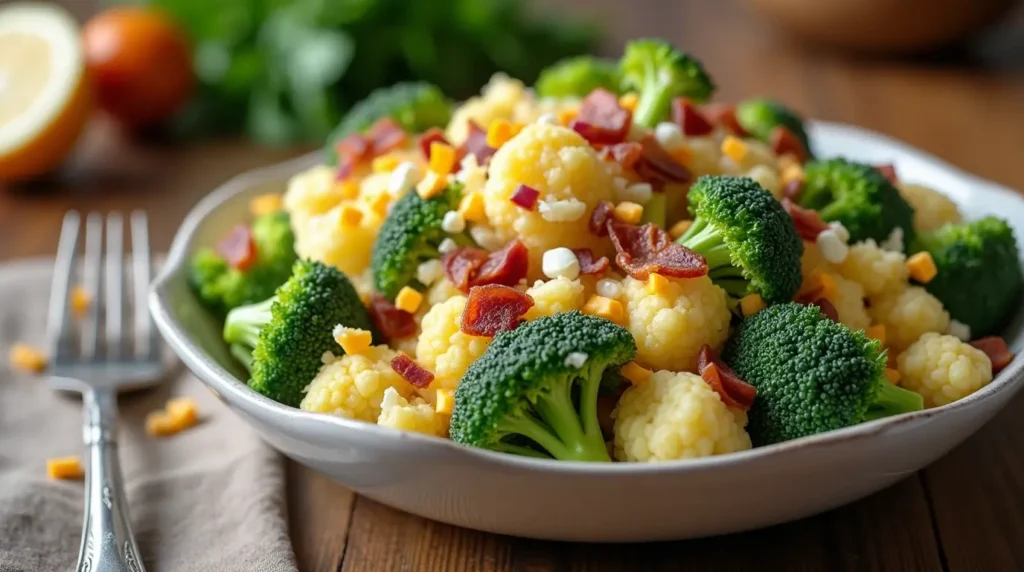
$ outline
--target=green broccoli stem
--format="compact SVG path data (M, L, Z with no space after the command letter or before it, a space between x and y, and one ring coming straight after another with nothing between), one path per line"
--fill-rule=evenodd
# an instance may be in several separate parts
M667 117L671 107L672 93L670 85L656 80L661 74L656 70L646 70L647 77L656 78L648 83L641 92L639 100L633 114L633 123L644 127L653 128Z
M276 300L276 295L262 302L239 307L230 311L226 317L223 334L224 340L230 344L239 344L252 349L256 346L260 332L265 325L270 322L272 316L271 309Z
M573 402L572 392L574 377L569 377L553 385L549 391L538 396L534 406L541 419L535 419L525 412L502 422L499 429L502 433L518 433L533 440L558 460L609 462L610 460L597 419L596 406L603 368L599 368L596 374L592 371L581 372L581 383L580 392L581 410L578 414ZM502 448L514 445L503 444Z
M549 459L549 456L529 447L500 442L494 447L495 450L508 453L524 456L545 459Z
M253 358L251 348L241 344L236 343L229 346L229 350L232 356L244 366L248 371L252 371Z
M865 416L865 421L869 421L899 414L923 409L923 397L917 393L897 386L885 380L879 381L879 387L874 400Z
M724 237L716 227L708 224L698 216L686 232L678 238L676 242L703 256L708 266L710 273L718 269L727 267L732 268L732 255L729 248L724 241Z

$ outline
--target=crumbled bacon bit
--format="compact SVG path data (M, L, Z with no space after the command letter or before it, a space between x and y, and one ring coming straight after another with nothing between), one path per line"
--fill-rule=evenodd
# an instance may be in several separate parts
M339 141L336 145L336 151L340 159L344 160L351 159L359 160L365 157L369 153L371 148L368 140L359 133L351 133Z
M257 248L250 229L244 223L236 226L216 244L215 251L220 255L234 268L241 271L247 270L256 261Z
M685 183L690 181L692 176L689 170L677 161L664 149L653 135L648 133L641 138L640 143L642 150L642 154L634 168L637 174L643 179L651 184L653 189L657 191L661 190L666 183Z
M406 144L408 137L405 131L396 121L389 117L384 117L373 124L370 129L366 132L365 137L369 143L371 156L374 157L379 156L397 148L402 147Z
M511 195L509 200L518 206L526 210L532 211L535 207L540 193L537 189L524 184L519 184Z
M601 157L605 160L612 160L619 163L624 170L632 170L641 158L644 150L639 142L624 142L604 147L601 151Z
M442 258L442 264L445 274L455 287L463 291L468 291L470 287L470 281L478 269L486 262L489 253L485 250L473 247L461 247L444 254Z
M459 150L461 155L471 154L475 155L478 165L485 165L497 150L487 144L487 132L473 120L469 120L467 138Z
M876 166L876 170L886 178L892 185L897 185L899 181L895 168L894 164L884 164Z
M672 106L672 114L673 122L677 124L686 136L703 136L712 133L714 127L696 107L689 101L685 98L680 97L674 100Z
M719 395L721 399L727 406L739 408L745 411L749 410L754 403L757 391L755 387L745 382L727 365L718 358L706 343L701 349L698 356L698 370L701 376Z
M472 287L461 320L461 331L469 335L492 337L503 331L511 331L519 325L520 319L534 304L532 297L511 287L495 284Z
M594 253L588 248L572 249L578 261L581 275L598 275L606 271L610 266L610 262L608 258L604 256L595 258Z
M607 227L607 222L613 219L614 206L610 201L602 200L597 205L591 215L588 225L589 231L596 236L601 237L607 236L608 232Z
M799 179L795 179L788 182L783 188L783 196L791 201L795 201L799 198L804 186L804 182Z
M513 239L500 250L490 253L485 261L470 281L470 286L479 286L495 284L514 286L527 276L529 260L529 252L525 244L520 239Z
M492 284L499 284L513 286L526 277L528 271L529 257L527 246L518 239L514 239L500 250L489 253L485 250L473 247L461 247L445 254L441 260L445 274L455 287L465 292L469 291L471 287Z
M408 337L416 334L417 326L413 314L397 308L385 297L375 294L370 300L369 312L378 332L388 340L394 340Z
M434 378L433 374L421 366L404 353L401 353L390 361L391 368L410 384L418 388L424 388L428 387Z
M802 164L806 159L807 152L802 143L792 131L781 125L777 125L770 131L769 142L772 150L778 157L788 153L793 155Z
M615 263L636 280L646 280L650 273L657 273L667 277L688 278L706 275L708 270L706 262L702 256L675 242L659 227L651 223L640 226L613 222L607 224L610 237L617 252Z
M749 134L740 124L735 114L735 106L727 103L715 103L703 106L700 112L714 124L724 127L739 137L747 137Z
M818 234L829 228L828 224L824 222L816 211L801 207L788 198L783 198L782 205L786 211L793 219L795 228L803 240L813 242L817 239Z
M432 127L422 134L419 139L419 146L421 151L425 158L429 161L431 153L431 143L438 142L448 144L443 131L437 127Z
M984 352L989 358L992 364L993 375L997 374L1008 365L1015 358L1014 354L1010 352L1004 339L998 336L990 336L975 340L970 342L970 345Z
M632 117L632 112L620 105L617 96L606 89L598 88L589 94L582 102L576 118L570 123L570 127L592 144L599 145L611 145L624 141L630 129Z
M819 298L813 302L813 305L817 306L822 314L834 322L840 323L837 309L835 307L830 301L824 298Z

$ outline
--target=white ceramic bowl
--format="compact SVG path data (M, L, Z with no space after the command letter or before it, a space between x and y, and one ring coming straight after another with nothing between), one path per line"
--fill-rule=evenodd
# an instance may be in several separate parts
M200 202L186 218L151 293L150 308L164 337L189 368L234 411L252 425L266 441L286 455L381 503L435 520L486 531L542 539L609 542L680 539L741 531L809 516L869 495L928 465L977 430L1010 400L1022 383L1024 360L1016 360L986 387L967 398L941 408L894 417L745 452L695 460L648 464L594 464L538 460L469 448L450 441L282 406L252 391L243 383L220 338L220 327L203 311L187 284L187 259L196 246L213 244L224 229L248 217L247 200L256 194L282 190L288 177L319 162L319 153L238 176ZM1007 218L1024 238L1024 199L1009 190L959 171L933 157L885 137L848 126L814 122L809 132L818 155L894 163L903 180L927 182L949 194L970 218L993 212ZM1006 335L1016 354L1022 349L1020 312Z

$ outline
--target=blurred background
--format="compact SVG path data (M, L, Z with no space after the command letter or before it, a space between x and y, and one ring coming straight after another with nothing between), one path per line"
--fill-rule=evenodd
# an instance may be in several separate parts
M51 247L63 208L147 208L163 215L154 228L157 247L165 247L182 216L198 198L237 172L318 148L346 110L375 88L408 79L425 79L457 99L471 95L497 70L531 83L541 68L562 57L585 52L617 56L626 40L642 36L662 36L701 59L720 87L715 99L727 101L758 95L774 96L812 118L849 122L895 136L983 176L1024 189L1024 174L1017 164L1024 141L1024 2L1016 0L537 0L123 0L61 0L53 4L70 12L79 25L93 99L75 109L81 125L64 128L46 160L14 168L0 156L0 242L17 241L19 254L45 254ZM0 82L0 152L2 156L5 90L9 107L12 81ZM0 76L12 58L0 42Z

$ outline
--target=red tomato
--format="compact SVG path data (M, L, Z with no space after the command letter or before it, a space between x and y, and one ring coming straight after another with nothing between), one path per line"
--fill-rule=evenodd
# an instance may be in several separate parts
M112 115L129 128L135 129L147 127L173 114L185 103L191 93L194 83L189 46L184 34L172 19L160 12L144 7L117 7L99 14L86 23L83 34L87 64L95 84L100 107Z

